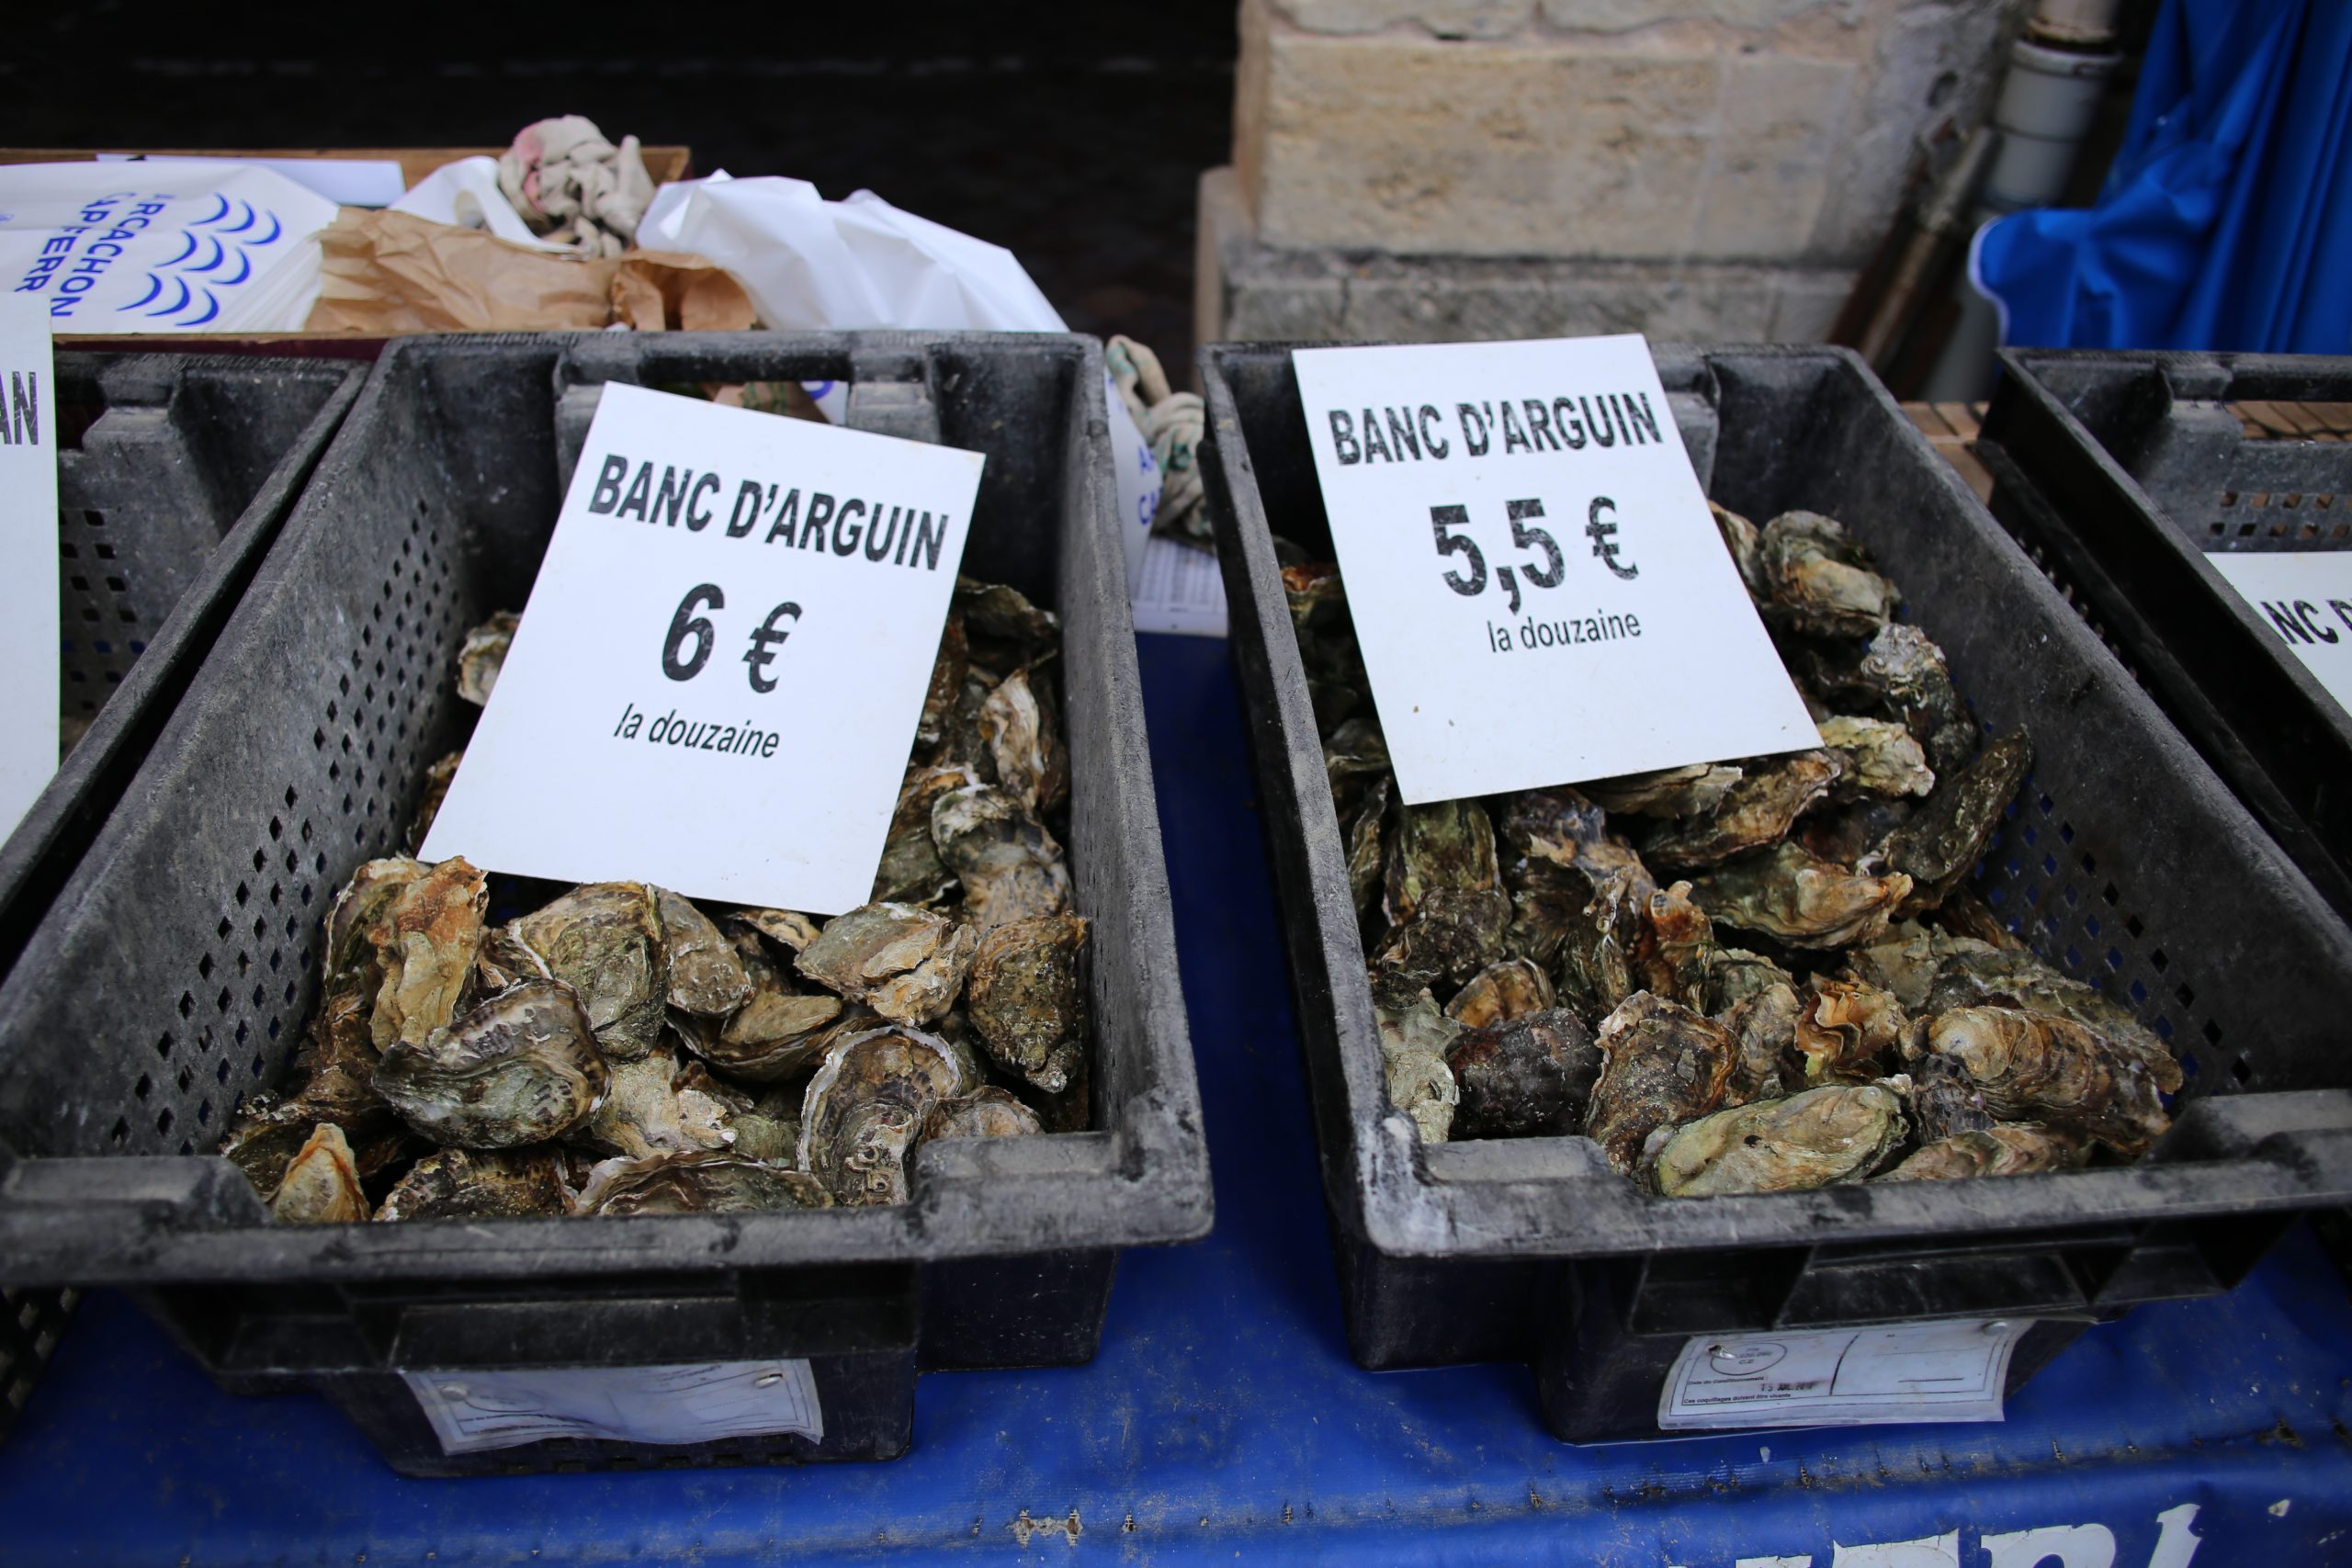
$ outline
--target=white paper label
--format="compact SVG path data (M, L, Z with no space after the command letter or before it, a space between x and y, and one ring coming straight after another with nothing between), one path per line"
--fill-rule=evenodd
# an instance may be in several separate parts
M821 1442L824 1428L820 1405L808 1360L784 1360L627 1368L402 1373L447 1454L470 1453L558 1438L594 1438L655 1445L694 1444L741 1437L796 1434Z
M1679 1354L1661 1392L1657 1425L1668 1430L2001 1419L2006 1371L2015 1343L2030 1323L2012 1320L1949 1320L1893 1326L1695 1337Z
M1295 351L1295 365L1347 597L1404 801L1422 803L1818 746L1819 737L1769 639L1709 514L1644 339L1625 335L1576 340Z
M2352 550L2278 552L2214 552L2205 558L2297 656L2341 707L2352 713Z
M1227 634L1228 614L1218 560L1213 554L1165 538L1151 538L1143 552L1143 570L1131 598L1136 631L1223 638Z
M0 839L13 830L51 779L58 765L60 739L60 609L56 409L48 311L40 301L17 295L0 296L0 670L7 672L0 686Z
M555 530L491 700L421 852L429 861L460 854L482 868L568 882L634 878L695 897L836 914L867 902L965 547L984 458L978 455L615 384L605 386Z

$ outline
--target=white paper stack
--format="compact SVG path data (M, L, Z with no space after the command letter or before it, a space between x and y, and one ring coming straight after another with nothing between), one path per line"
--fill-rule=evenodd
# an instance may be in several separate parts
M40 299L55 333L247 333L300 330L321 288L321 251L315 235L335 217L336 204L266 168L192 160L168 163L85 163L0 166L0 273L11 293Z

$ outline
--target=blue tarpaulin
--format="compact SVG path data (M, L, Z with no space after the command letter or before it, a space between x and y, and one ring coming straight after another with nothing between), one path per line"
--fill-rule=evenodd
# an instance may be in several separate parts
M2095 207L2021 212L1989 224L1979 235L1971 273L2004 310L2004 342L2030 346L2352 353L2352 5L2343 0L2165 0L2149 47L2128 131Z

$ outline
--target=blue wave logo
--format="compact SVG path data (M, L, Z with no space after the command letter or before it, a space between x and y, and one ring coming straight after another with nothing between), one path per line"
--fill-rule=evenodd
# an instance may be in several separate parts
M117 308L119 312L136 311L183 328L200 327L216 319L222 310L220 292L247 282L254 273L253 254L279 242L286 231L275 211L215 192L215 210L187 222L179 254L147 272L148 288L139 299Z

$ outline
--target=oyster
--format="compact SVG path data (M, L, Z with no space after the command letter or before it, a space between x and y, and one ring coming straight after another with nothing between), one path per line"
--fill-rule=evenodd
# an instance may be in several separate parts
M2177 1090L2182 1081L2178 1066L2167 1056L2155 1061L2086 1025L2052 1015L2001 1007L1970 1007L1943 1011L1928 1026L1928 1050L1958 1063L1996 1119L2036 1121L2079 1130L2121 1155L2138 1155L2171 1125L2159 1094Z
M374 1216L379 1221L566 1215L571 1205L556 1156L545 1150L481 1151L454 1148L435 1151L417 1162L390 1190Z
M667 1006L689 1013L712 1017L727 1017L752 998L754 987L734 950L713 923L691 901L671 891L655 890L667 984Z
M915 750L919 757L936 753L947 738L950 722L961 694L967 672L967 641L963 617L951 612L945 623L916 728Z
M1501 960L1478 972L1444 1008L1445 1014L1469 1029L1481 1029L1552 1008L1555 998L1553 985L1542 968L1523 956Z
M1722 1102L1734 1063L1734 1043L1729 1030L1681 1005L1638 991L1603 1020L1597 1039L1603 1064L1592 1093L1585 1132L1600 1145L1613 1169L1630 1176L1649 1133L1661 1126L1704 1115Z
M517 613L503 610L467 633L460 649L458 663L457 692L461 699L478 705L487 705L520 621Z
M1389 776L1390 758L1381 729L1373 718L1350 718L1339 725L1322 745L1327 779L1336 802L1351 802L1355 789L1372 780Z
M1817 726L1824 746L1843 761L1846 779L1862 791L1887 797L1927 795L1933 788L1937 774L1928 767L1921 744L1903 725L1872 718L1835 716L1821 720Z
M1374 985L1374 1002L1387 1090L1391 1103L1413 1120L1425 1145L1447 1141L1460 1096L1458 1087L1445 1060L1446 1052L1462 1032L1461 1026L1442 1014L1426 988L1408 998L1394 996L1395 985ZM1393 993L1384 1001L1384 989Z
M659 1048L641 1058L611 1066L607 1090L578 1136L600 1152L640 1159L657 1154L716 1149L727 1146L724 1106L705 1093L678 1091L679 1059L667 1050Z
M1671 869L1703 868L1781 840L1798 818L1825 799L1844 773L1844 764L1833 752L1810 750L1746 761L1739 777L1710 817L1675 823L1652 835L1643 845L1643 856L1650 864Z
M1934 908L1979 862L2001 824L2004 814L2031 768L2031 747L2022 729L1990 741L1973 761L1944 776L1916 815L1887 841L1886 859L1892 870L1911 877L1914 886L1907 908Z
M590 1020L571 988L557 981L531 979L492 997L419 1045L401 1041L386 1051L374 1074L374 1089L413 1128L445 1145L487 1148L516 1146L561 1135L586 1121L607 1089L610 1075L592 1032Z
M985 1086L967 1096L937 1102L926 1117L921 1134L922 1140L1012 1136L1042 1134L1044 1128L1035 1112L1005 1089Z
M970 1089L948 1045L934 1036L901 1026L858 1033L833 1045L806 1090L797 1161L839 1203L854 1205L891 1204L904 1202L910 1193L906 1160L926 1117L937 1102L962 1095Z
M580 886L509 926L512 935L544 962L552 977L571 987L594 1026L596 1045L606 1059L621 1062L641 1056L653 1047L662 1028L667 986L662 973L663 939L653 890L634 882L610 882Z
M1412 920L1430 892L1440 887L1464 890L1498 888L1500 885L1495 833L1484 808L1474 799L1401 807L1397 830L1384 871L1383 910L1390 923L1401 925Z
M658 1155L645 1159L615 1158L596 1165L571 1209L578 1215L628 1216L643 1214L736 1213L831 1207L831 1201L820 1180L789 1168L752 1160L732 1153Z
M985 698L979 713L980 735L994 762L998 784L1033 813L1048 813L1067 803L1069 783L1068 752L1059 737L1048 686L1032 679L1032 667L1024 667L1005 677Z
M1838 948L1873 940L1886 930L1896 908L1912 892L1912 878L1898 873L1882 876L1858 876L1840 865L1817 860L1794 844L1786 842L1694 880L1692 899L1717 922L1756 931L1801 948Z
M830 994L803 995L763 989L721 1026L702 1022L683 1032L690 1050L729 1075L754 1083L773 1083L809 1066L831 1042L826 1032L845 1016L856 1016L869 1028L879 1019L861 1008L845 1011L842 999Z
M1909 797L1891 797L1865 795L1853 801L1814 813L1800 823L1791 840L1816 858L1847 866L1874 871L1882 868L1887 840L1916 814L1917 803Z
M1618 871L1606 877L1567 931L1561 947L1558 982L1561 995L1579 1003L1594 1013L1607 1013L1639 988L1633 968L1634 959L1648 936L1647 902L1656 893L1643 894L1647 874L1637 879L1631 872Z
M1900 719L1923 748L1928 765L1939 775L1963 765L1976 746L1977 734L1951 682L1942 651L1916 626L1890 623L1873 637L1857 671L1858 683Z
M1740 767L1713 762L1666 769L1587 782L1578 786L1582 794L1609 812L1674 818L1700 816L1714 811L1742 774Z
M1012 587L958 576L952 603L954 611L963 618L971 659L997 671L1017 668L1059 644L1060 625L1054 612L1039 607Z
M1385 773L1374 779L1346 826L1347 866L1351 896L1360 918L1369 915L1381 890L1386 850L1385 835L1391 810L1393 793L1391 779Z
M291 1164L321 1125L333 1125L343 1134L356 1175L363 1186L380 1181L415 1151L415 1144L404 1124L380 1101L366 1111L345 1117L299 1098L283 1101L266 1093L251 1096L240 1104L219 1152L239 1168L266 1201L279 1189Z
M1504 938L1513 912L1510 898L1498 889L1435 886L1423 893L1412 920L1389 928L1375 948L1372 961L1376 967L1396 972L1423 985L1460 986L1503 955Z
M1758 570L1767 589L1761 604L1769 621L1803 634L1822 637L1868 637L1886 625L1902 597L1893 583L1872 570L1867 552L1833 519L1811 512L1794 511L1776 516L1760 528Z
M979 936L974 930L932 911L909 905L868 904L827 921L816 941L799 953L797 963L800 974L874 1010L885 1019L907 1024L929 1024L952 1008L972 964Z
M1760 532L1750 520L1711 501L1707 503L1724 543L1749 594L1760 604L1770 592L1770 583L1763 571Z
M1925 1010L1932 1014L1962 1007L1985 1005L2014 1006L2066 1018L2099 1032L2113 1043L2155 1063L2170 1061L2170 1051L2124 1007L2094 987L2062 975L2027 949L1996 950L1963 939L1945 938L1939 964L1926 995Z
M377 952L383 976L371 1016L371 1035L379 1051L397 1042L418 1043L449 1022L473 967L482 940L488 886L482 873L459 857L440 863L401 889L387 920L379 919L376 929L385 933Z
M362 1190L352 1153L340 1128L325 1122L317 1124L286 1168L285 1175L269 1202L272 1218L282 1223L345 1223L368 1220L371 1209Z
M1725 1093L1726 1103L1738 1104L1776 1098L1785 1092L1783 1066L1795 1048L1799 1017L1804 1006L1795 989L1783 980L1747 995L1715 1016L1733 1036L1734 1064Z
M1808 1190L1867 1178L1903 1138L1905 1129L1900 1097L1881 1084L1821 1087L1784 1099L1765 1100L1716 1112L1662 1134L1649 1157L1649 1174L1659 1193L1669 1198Z
M1966 1132L1984 1130L1996 1124L1981 1092L1957 1060L1924 1052L1924 1042L1917 1047L1907 1071L1913 1080L1912 1111L1922 1143L1937 1143Z
M871 895L871 901L929 905L951 897L956 889L958 880L942 863L931 830L933 807L943 795L980 783L971 768L956 764L912 771L904 782L895 808Z
M408 833L408 844L412 852L421 848L442 805L463 758L463 752L448 753L431 766L426 774L423 792Z
M1708 968L1704 1011L1719 1018L1743 1000L1778 986L1795 987L1794 976L1767 957L1738 948L1720 947L1713 950Z
M1623 870L1646 879L1641 860L1624 838L1607 829L1605 812L1575 790L1565 788L1521 792L1500 798L1491 814L1504 880L1514 889L1540 884L1577 889L1583 898L1612 872Z
M1015 921L994 928L980 939L970 964L967 1005L969 1023L996 1064L1050 1094L1068 1088L1083 1051L1087 1010L1080 964L1090 926L1082 917L1061 915Z
M807 916L795 911L763 908L743 908L728 917L729 921L746 927L766 940L796 954L804 951L820 934L820 926Z
M1329 561L1283 567L1280 573L1295 631L1304 631L1337 624L1344 615L1345 595L1337 564Z
M1453 1132L1473 1138L1567 1134L1576 1131L1601 1066L1600 1055L1585 1024L1570 1010L1550 1009L1469 1031L1453 1039L1443 1060L1460 1091Z
M331 994L354 985L371 998L382 980L379 950L390 942L389 918L407 887L426 876L432 868L407 856L372 860L362 864L334 898L326 919L322 978L324 990Z
M1881 1076L1883 1061L1898 1054L1910 1026L1899 1001L1892 993L1860 980L1815 976L1807 985L1793 1033L1805 1083L1868 1081Z
M544 961L523 943L505 927L486 928L468 995L461 1005L469 1006L484 997L527 978L552 978Z
M1058 842L1012 795L985 784L952 790L937 798L933 810L933 834L944 864L963 880L966 919L981 930L1022 919L1063 913L1070 905L1070 881Z
M2034 1173L2072 1168L2082 1164L2089 1150L2085 1140L2065 1133L2029 1123L2012 1123L1963 1132L1925 1145L1876 1180L1883 1181L1943 1180Z
M1630 967L1634 987L1703 1011L1717 946L1709 917L1690 900L1690 884L1680 881L1651 895Z
M1994 951L1969 938L1952 936L1906 919L1896 922L1877 942L1850 950L1848 956L1849 968L1860 978L1893 993L1907 1011L1933 1013L1962 1003L1961 999L1930 1004L1930 991L1940 967L1950 957Z
M771 1088L747 1109L729 1111L727 1126L734 1135L729 1148L745 1158L790 1167L797 1159L799 1133L800 1089L797 1085Z
M1937 911L1938 923L1952 936L1970 938L1997 950L2020 950L2025 944L1979 897L1964 891L1956 891L1948 895Z

